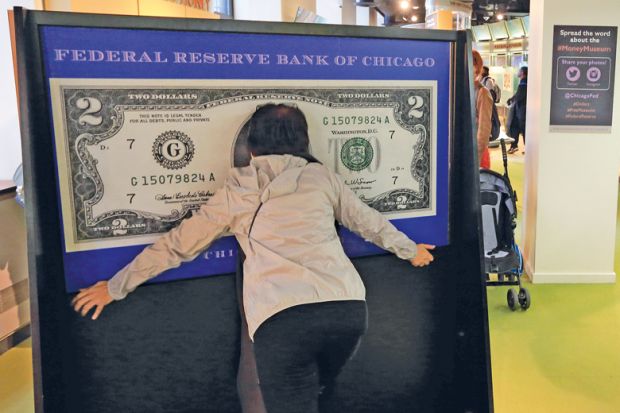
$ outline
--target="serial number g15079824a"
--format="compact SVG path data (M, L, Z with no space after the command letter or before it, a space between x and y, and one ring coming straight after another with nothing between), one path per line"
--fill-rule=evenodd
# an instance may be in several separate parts
M323 125L327 126L330 125L336 126L343 125L368 125L387 124L391 124L388 116L369 115L365 116L359 115L354 115L352 116L339 116L323 117Z
M209 181L214 181L213 173L208 179L203 173L194 173L190 174L168 174L133 177L130 178L131 186L148 186L157 185L176 184L189 183L206 182L209 178Z

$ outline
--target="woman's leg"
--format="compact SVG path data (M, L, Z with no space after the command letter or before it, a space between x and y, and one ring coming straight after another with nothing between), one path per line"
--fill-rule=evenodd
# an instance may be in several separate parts
M243 305L243 264L245 260L245 253L239 248L236 276L235 279L238 304L241 321L240 342L240 357L237 378L237 388L243 413L266 413L260 389L254 353L253 344L249 337L248 328Z
M511 144L511 146L509 150L509 153L513 153L517 151L518 150L518 146L519 140L520 132L516 133L515 133L513 137L514 141Z
M259 384L255 359L254 354L253 344L250 340L248 333L247 323L242 318L242 324L240 342L240 356L237 380L237 387L243 413L266 413Z
M320 345L320 339L309 323L316 323L315 316L311 312L307 305L301 305L281 311L270 318L261 325L254 336L254 347L259 380L265 406L268 413L318 413L318 395L319 391L318 370L315 356Z
M350 319L349 325L340 327L338 333L328 335L323 343L322 349L318 356L319 378L320 389L319 402L319 411L336 411L332 405L332 399L336 390L337 378L348 361L353 358L359 347L363 335L367 328L367 310L364 302L364 306L351 309L346 316L343 313L343 319Z
M275 315L261 325L255 335L254 346L259 379L267 413L318 413L318 401L321 385L325 386L325 395L332 395L336 377L353 353L366 327L366 308L364 301L337 301L296 306L285 310Z

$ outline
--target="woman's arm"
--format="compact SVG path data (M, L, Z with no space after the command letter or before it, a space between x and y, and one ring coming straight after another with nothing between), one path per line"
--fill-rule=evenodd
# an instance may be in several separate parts
M166 270L177 267L183 262L192 260L203 250L228 229L231 221L228 203L228 188L222 188L202 207L194 213L192 217L181 222L179 226L171 230L161 237L153 244L145 249L128 264L108 281L101 281L90 287L82 290L72 301L75 309L85 315L94 307L97 307L92 319L97 318L104 306L115 300L121 300L130 292L146 281L155 277Z
M485 149L488 145L490 134L491 136L492 125L492 121L493 99L489 91L485 87L480 87L477 91L476 99L477 113L478 118L477 121L477 147L478 159L481 160Z
M330 172L332 181L337 197L334 207L335 217L340 223L365 239L393 253L402 259L407 259L415 266L421 266L428 265L433 259L432 255L427 251L435 246L424 244L417 244L397 229L379 212L363 203L356 194L345 185L342 179L337 175Z

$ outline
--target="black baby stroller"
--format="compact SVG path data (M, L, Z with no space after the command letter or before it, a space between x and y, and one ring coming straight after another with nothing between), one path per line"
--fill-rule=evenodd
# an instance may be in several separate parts
M514 229L516 225L517 210L516 205L516 194L512 188L508 175L506 147L504 140L500 138L504 168L504 175L485 169L480 169L480 183L484 249L484 255L485 271L487 275L487 285L493 286L506 285L519 287L518 293L511 287L506 295L509 308L514 311L519 304L524 311L530 307L531 299L528 291L521 286L521 275L523 271L523 261L521 252L514 240ZM491 281L490 274L497 274L497 281Z

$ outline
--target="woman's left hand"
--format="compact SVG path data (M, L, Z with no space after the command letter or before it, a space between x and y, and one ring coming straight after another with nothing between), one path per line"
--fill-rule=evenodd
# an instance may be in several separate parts
M110 295L108 291L108 281L100 281L90 287L83 289L74 297L71 304L73 305L75 311L80 313L82 316L86 316L89 311L93 308L96 308L92 316L92 320L96 320L102 312L104 307L115 300Z
M417 252L416 257L410 260L411 264L416 267L423 267L428 265L435 259L429 251L435 249L435 245L423 244L417 244Z

